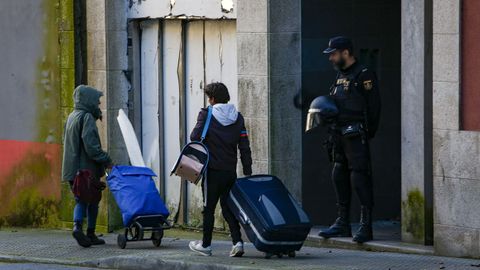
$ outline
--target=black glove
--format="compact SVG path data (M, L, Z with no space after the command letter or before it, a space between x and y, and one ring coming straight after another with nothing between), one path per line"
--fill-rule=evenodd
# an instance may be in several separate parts
M243 174L246 176L251 176L252 174L252 169L250 168L244 168L243 170Z

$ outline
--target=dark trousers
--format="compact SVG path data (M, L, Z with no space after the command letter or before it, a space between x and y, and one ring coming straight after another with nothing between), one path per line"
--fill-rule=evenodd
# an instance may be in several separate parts
M335 137L334 156L334 164L332 172L332 179L334 183L337 198L337 202L341 205L348 207L350 206L351 194L351 189L352 185L362 205L370 208L373 207L373 189L371 173L370 154L368 141L360 136L349 138L342 137L340 134Z
M242 241L239 223L227 205L227 199L231 188L237 178L236 171L225 171L210 169L207 170L207 177L202 180L202 188L204 200L203 221L203 246L207 247L211 245L213 229L214 227L214 219L215 209L219 199L223 216L227 223L230 229L233 244Z

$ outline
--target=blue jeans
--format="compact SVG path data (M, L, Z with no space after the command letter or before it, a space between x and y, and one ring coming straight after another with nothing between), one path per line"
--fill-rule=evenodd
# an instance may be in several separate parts
M81 202L78 198L75 198L76 204L74 210L74 223L78 223L82 225L84 217L87 217L87 228L90 229L95 229L99 206L98 204L89 204Z

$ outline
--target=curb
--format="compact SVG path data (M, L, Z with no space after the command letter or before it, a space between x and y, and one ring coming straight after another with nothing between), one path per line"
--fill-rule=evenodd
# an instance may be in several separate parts
M198 263L189 263L182 261L156 259L136 256L121 256L104 258L90 261L73 261L53 259L30 257L18 256L0 255L0 262L13 263L30 263L49 264L84 267L109 269L130 270L144 270L151 269L174 270L235 270L258 269L249 267L239 266Z
M435 255L432 247L410 244L399 242L376 241L372 241L361 244L356 243L352 242L351 238L334 238L324 239L320 237L312 236L309 235L306 241L306 245L316 247L333 248L337 248L355 250L371 251L376 252L383 252L402 253L406 254L427 255Z
M94 267L126 270L130 269L141 270L153 269L172 270L239 270L254 269L249 267L214 264L196 263L191 263L182 261L170 260L164 260L156 258L149 258L134 256L122 256L118 257L112 257L101 259L95 261L82 263L78 266Z

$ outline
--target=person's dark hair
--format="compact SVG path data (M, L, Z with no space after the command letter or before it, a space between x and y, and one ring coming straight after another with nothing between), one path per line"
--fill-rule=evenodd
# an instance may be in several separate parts
M219 82L214 82L216 83L211 83L205 86L204 93L210 98L214 98L215 102L218 103L227 103L231 100L230 99L229 93L227 88L223 83Z

